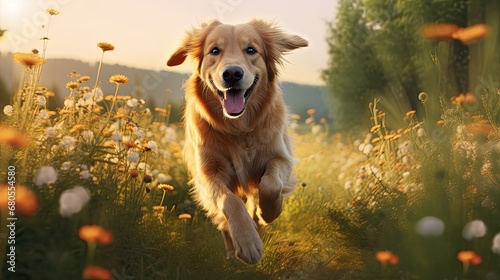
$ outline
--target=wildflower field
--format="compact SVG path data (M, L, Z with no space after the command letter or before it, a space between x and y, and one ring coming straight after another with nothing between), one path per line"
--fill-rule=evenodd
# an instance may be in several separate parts
M107 53L116 50L112 44L100 41L97 46L102 52L100 63L93 73L80 73L69 70L65 79L67 91L57 93L64 101L64 107L53 110L48 108L56 93L39 83L46 60L47 40L43 40L41 51L13 54L13 60L19 64L22 78L10 104L4 107L0 121L0 279L399 279L500 279L500 88L497 69L485 74L476 92L450 94L440 60L444 54L436 47L429 58L435 66L435 79L429 81L432 90L418 93L418 107L408 111L391 110L391 101L376 99L365 106L370 115L371 126L343 132L334 131L328 119L316 117L315 108L291 116L290 133L294 139L295 174L299 179L296 191L286 200L282 216L262 230L265 251L261 262L253 266L226 260L223 239L190 198L187 172L181 156L183 141L182 124L170 122L171 104L151 109L142 99L134 98L119 88L130 79L119 73L106 78L100 75ZM441 25L432 25L423 29L422 36L432 39L446 37L462 40L482 40L482 36ZM485 48L483 64L499 56ZM102 83L115 84L114 92L103 92ZM489 27L489 36L499 36L498 28ZM48 17L57 15L59 11L47 9Z

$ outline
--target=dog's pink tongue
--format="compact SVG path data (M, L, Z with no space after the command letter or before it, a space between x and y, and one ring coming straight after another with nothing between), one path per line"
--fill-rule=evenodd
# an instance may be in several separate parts
M242 90L237 91L231 90L229 90L224 93L224 97L223 104L225 109L227 113L232 114L238 114L242 112L244 108L245 102L244 95L244 91Z

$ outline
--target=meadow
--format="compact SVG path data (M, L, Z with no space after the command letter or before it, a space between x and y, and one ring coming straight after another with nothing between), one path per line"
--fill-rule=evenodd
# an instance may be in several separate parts
M102 52L101 61L94 73L69 72L65 80L64 107L54 110L48 109L56 94L39 83L46 61L47 39L40 51L13 54L13 60L22 66L22 78L10 104L3 108L0 126L0 266L2 279L391 279L500 279L500 171L500 90L498 85L485 79L479 92L456 94L452 99L444 98L447 88L438 86L436 92L420 92L418 109L405 112L390 110L391 105L377 99L366 105L372 126L341 133L333 130L328 120L316 118L314 108L308 109L306 119L293 113L290 132L294 139L295 173L299 179L296 191L287 199L280 219L262 229L265 251L261 262L254 266L226 260L222 237L190 199L187 170L181 158L183 124L170 122L171 105L151 108L142 100L120 91L120 86L129 82L129 78L119 73L110 77L99 76L107 52L116 51L111 43L97 42ZM102 92L101 83L114 83L115 92ZM438 75L441 70L437 54L433 59ZM48 16L56 16L58 11L48 9ZM437 122L431 120L431 116L441 116Z

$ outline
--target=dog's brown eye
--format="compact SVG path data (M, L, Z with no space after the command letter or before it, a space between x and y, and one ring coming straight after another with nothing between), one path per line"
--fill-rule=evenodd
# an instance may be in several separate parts
M247 54L253 54L257 53L256 49L252 47L247 47L245 51L246 51Z
M218 55L220 53L220 49L217 47L215 47L211 49L210 53L214 55Z

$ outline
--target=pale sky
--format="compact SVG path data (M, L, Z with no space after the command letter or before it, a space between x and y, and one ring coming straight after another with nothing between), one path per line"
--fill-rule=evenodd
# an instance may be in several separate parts
M190 73L193 65L189 63L172 68L165 65L167 59L175 50L187 31L203 22L214 19L230 24L242 23L254 18L276 21L281 28L289 33L300 35L309 41L310 47L296 50L286 56L287 62L281 74L281 80L310 84L323 84L319 74L327 65L327 45L325 41L327 34L326 21L331 21L334 17L337 6L337 0L304 1L268 0L191 0L183 1L160 0L0 0L0 29L8 29L0 41L0 52L30 52L32 48L42 49L41 38L47 36L48 16L45 12L45 8L56 8L61 14L52 17L48 31L47 58L72 58L94 63L100 59L101 51L95 44L102 41L115 45L115 51L105 53L105 63L118 64L140 68L156 70L166 70Z

